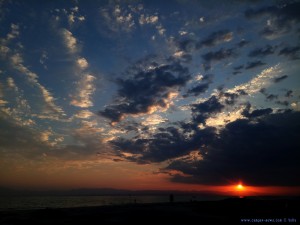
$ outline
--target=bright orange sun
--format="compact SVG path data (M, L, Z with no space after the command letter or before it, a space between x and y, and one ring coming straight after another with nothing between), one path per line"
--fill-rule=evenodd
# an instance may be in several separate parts
M244 186L242 184L238 184L236 187L237 190L240 191L244 190Z

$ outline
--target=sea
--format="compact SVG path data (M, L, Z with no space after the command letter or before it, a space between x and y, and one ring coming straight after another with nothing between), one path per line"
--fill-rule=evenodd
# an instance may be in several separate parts
M20 196L0 197L0 211L17 210L46 209L44 208L62 208L85 207L98 206L113 205L134 204L157 203L162 203L170 201L170 197L166 195L152 196L133 196L128 196ZM190 196L182 195L176 196L172 197L174 202L206 201L220 200L224 198L219 196Z

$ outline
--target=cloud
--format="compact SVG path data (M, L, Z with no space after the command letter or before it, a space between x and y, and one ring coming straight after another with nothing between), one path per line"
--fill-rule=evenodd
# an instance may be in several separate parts
M76 96L72 96L72 99L70 103L71 105L83 108L87 108L93 106L93 103L91 99L91 95L93 94L96 89L94 83L94 79L95 81L96 77L88 73L84 74L83 73L81 79L77 82L77 86L76 91L77 92Z
M132 12L121 7L121 6L117 4L113 4L105 8L100 9L100 14L104 22L104 25L106 29L114 33L122 31L123 32L129 32L133 29L135 28L135 23L134 18Z
M72 53L76 52L78 51L77 40L69 30L65 29L61 29L61 34L63 38L64 43L68 50Z
M273 80L275 81L273 82L278 83L287 78L288 78L288 75L282 75L284 76L277 77Z
M79 68L83 70L87 68L88 67L88 63L86 59L84 58L78 58L76 62L78 63L76 64L80 67Z
M199 151L203 159L193 161L181 159L175 160L165 168L165 171L178 171L177 175L171 175L171 180L175 182L224 185L242 180L244 184L253 185L300 185L300 169L298 161L300 144L297 139L300 134L299 124L300 116L300 112L289 112L272 114L268 114L269 110L265 110L264 113L261 111L256 111L257 114L261 114L260 121L253 118L237 120L228 124L222 129L218 135L206 141L205 145Z
M222 30L214 32L204 40L199 43L198 44L198 48L202 47L200 46L212 47L225 42L230 42L233 38L233 32L231 32L227 30Z
M292 31L295 26L299 23L300 17L298 12L300 9L300 2L291 2L281 6L267 6L256 10L252 9L249 9L245 11L246 18L251 19L267 19L267 25L261 30L260 34L265 37L269 39L274 39L279 37L287 33Z
M251 105L249 103L246 108L243 110L242 115L248 118L254 118L264 116L269 114L273 112L274 111L270 108L263 109L259 109L253 110L251 113L250 110Z
M29 70L23 63L23 59L19 53L13 55L10 59L11 63L15 69L22 73L26 75L29 82L39 89L40 92L45 104L44 107L44 113L48 114L52 114L53 113L57 115L55 116L61 116L65 115L63 109L55 104L55 99L49 91L42 85L38 82L38 75L35 73Z
M248 62L247 66L245 68L246 70L251 69L265 65L267 64L259 60L255 60L257 61Z
M74 115L74 117L82 119L86 119L91 117L95 115L95 114L88 110L82 110L80 111Z
M17 118L11 116L2 109L0 111L0 139L1 147L9 151L10 154L19 152L24 155L29 157L33 157L37 153L36 151L37 147L41 147L42 143L40 141L39 134L35 130L28 126L25 126L19 122ZM0 154L5 154L5 151L1 151ZM20 145L22 150L20 152Z
M280 50L279 54L277 55L283 55L287 57L291 60L295 60L300 59L299 55L298 57L298 52L300 51L300 47L296 46L294 47L286 47Z
M148 138L142 138L139 136L131 139L117 138L110 142L118 151L120 155L127 160L141 163L162 162L174 158L186 155L195 150L199 149L202 143L204 143L206 138L210 138L213 134L214 129L209 128L198 131L191 135L187 132L190 130L188 123L178 128L174 127L160 128L159 131L161 132L157 132Z
M0 56L5 57L6 57L11 50L8 46L9 44L12 40L17 38L20 34L19 29L19 25L14 24L12 23L10 27L11 28L10 32L6 35L6 38L0 38Z
M119 86L118 94L113 104L107 106L104 110L99 112L100 115L110 119L113 122L118 122L128 115L150 114L159 110L167 110L170 106L170 101L176 96L179 89L186 84L190 77L188 69L178 63L174 62L170 64L153 67L150 66L148 70L142 69L138 69L132 77L120 78L116 81Z
M266 47L257 48L252 51L247 55L250 57L262 57L272 54L274 54L276 47L269 45L264 46Z
M194 87L193 87L188 90L186 95L183 97L192 96L197 96L205 92L209 87L209 86L212 82L213 75L210 74L210 75L201 76L200 79L196 77L196 81L201 81L200 85L198 82Z
M292 97L293 95L293 91L292 90L288 90L285 95L285 97Z
M149 116L142 122L143 127L144 126L149 126L149 125L151 126L156 125L167 122L168 121L167 119L162 117L162 116L155 114L153 114Z
M281 72L279 65L275 65L277 66L270 67L261 71L260 73L249 81L243 84L238 85L231 89L226 90L227 92L232 93L238 93L239 91L243 91L251 95L252 94L258 93L261 89L269 86L274 83L273 80L273 79L277 77Z
M71 8L71 11L69 15L68 13L68 21L70 25L73 25L77 19L78 22L79 21L84 21L85 19L85 17L81 15L78 15L79 9L79 7L77 6L73 8Z
M156 24L158 21L158 17L157 15L153 15L149 16L150 15L145 16L144 14L141 14L139 19L139 23L140 25L149 24Z
M242 40L236 45L240 48L241 48L249 44L250 42L251 41Z
M13 78L12 77L8 77L7 80L7 84L9 88L13 89L17 92L18 92L18 88L15 83Z
M225 59L230 58L236 55L235 50L231 48L232 49L225 49L221 48L220 50L213 52L209 52L205 54L202 55L202 59L203 58L205 62L204 66L206 71L207 70L211 68L211 63L213 62L220 61Z
M177 47L180 50L178 51L186 52L190 52L196 49L196 41L192 39L185 39L183 40L177 40L175 43Z
M199 84L192 88L187 91L188 96L196 96L200 95L200 94L205 92L209 87L209 83L201 83L203 84Z
M192 105L192 111L193 121L197 123L200 123L205 124L206 119L210 117L215 113L221 112L221 110L225 107L219 101L217 97L213 95L207 100L201 103L195 104Z
M19 25L15 24L12 23L11 26L11 32L7 34L6 40L7 42L12 40L13 39L14 39L19 36L20 32L19 31Z

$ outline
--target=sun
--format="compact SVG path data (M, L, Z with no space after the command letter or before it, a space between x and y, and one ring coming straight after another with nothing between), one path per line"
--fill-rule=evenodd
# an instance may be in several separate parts
M239 192L240 191L244 190L244 186L242 184L238 184L237 186L236 184L236 188Z

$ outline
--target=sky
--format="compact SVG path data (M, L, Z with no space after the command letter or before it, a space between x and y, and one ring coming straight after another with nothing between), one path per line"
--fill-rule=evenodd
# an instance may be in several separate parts
M40 1L0 0L0 186L35 188L115 188L136 190L153 189L196 190L226 192L231 187L241 182L251 188L251 193L276 194L299 193L300 188L300 75L300 2L292 0L261 1L257 0L227 0L201 1L191 0L149 1L132 0Z

